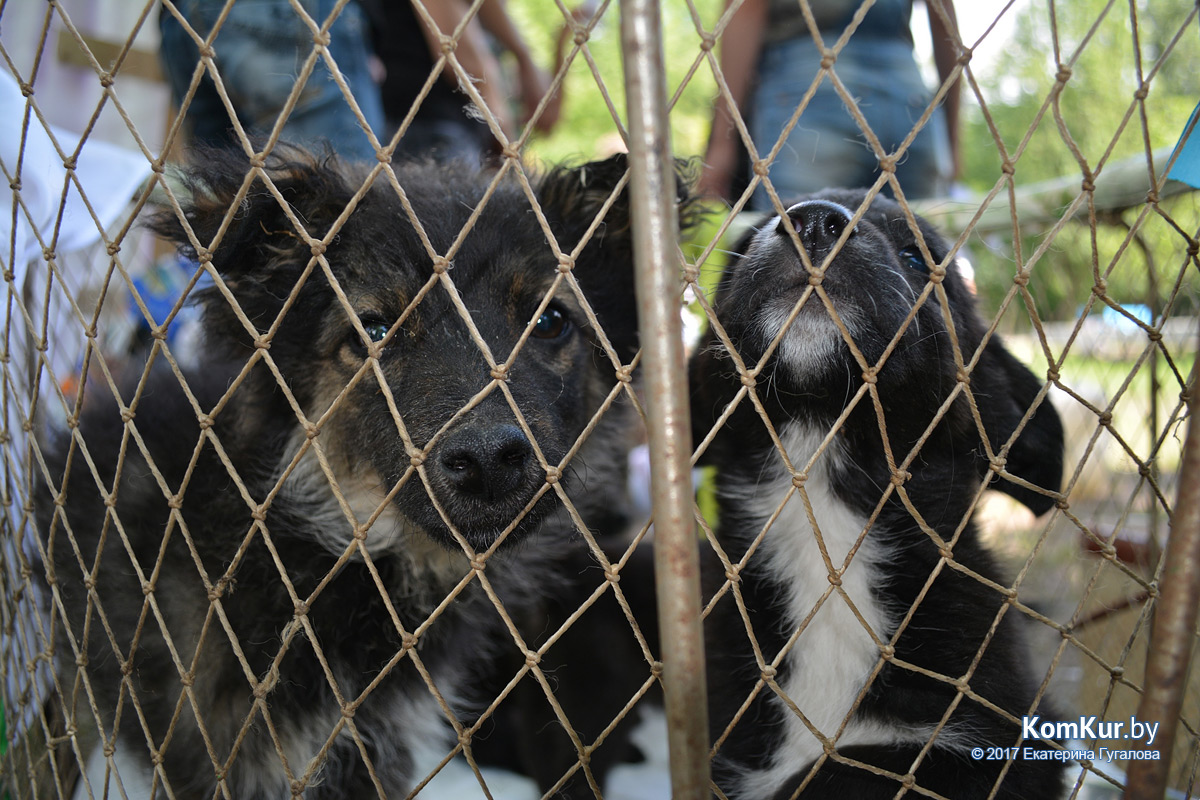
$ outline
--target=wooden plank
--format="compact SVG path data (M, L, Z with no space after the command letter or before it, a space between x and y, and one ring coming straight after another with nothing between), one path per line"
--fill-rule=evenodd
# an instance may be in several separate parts
M1015 193L1017 217L1023 232L1032 233L1049 228L1061 219L1082 191L1083 175L1069 175L1018 187ZM1098 212L1118 212L1145 203L1151 187L1150 175L1145 155L1141 154L1107 164L1095 178L1094 200ZM966 228L976 214L983 197L966 200L942 198L911 202L912 209L948 232L959 232ZM978 234L1012 232L1012 218L1007 191L1002 191L980 215L973 228ZM1159 200L1191 190L1190 186L1168 179L1159 194ZM1169 147L1153 152L1156 173L1161 174L1174 148ZM1087 214L1087 203L1079 203L1072 216Z

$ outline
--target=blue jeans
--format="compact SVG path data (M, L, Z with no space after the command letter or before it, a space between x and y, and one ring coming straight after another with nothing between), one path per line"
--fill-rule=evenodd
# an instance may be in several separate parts
M795 125L770 169L769 178L785 206L793 197L831 187L864 187L873 184L879 174L876 155L829 79L825 78ZM894 152L922 116L931 99L907 42L868 38L850 40L833 67L887 153ZM820 54L808 37L767 46L761 55L750 131L761 158L771 150L820 69ZM951 161L944 117L939 108L902 156L895 173L907 198L938 196L948 189ZM762 211L773 208L763 186L756 189L751 206Z
M314 45L312 31L285 0L236 0L213 42L216 67L240 123L251 136L265 137L272 130ZM376 151L335 81L324 58L318 58L310 75L282 129L281 138L310 146L326 141L344 158L374 161ZM364 14L356 2L348 3L330 28L329 51L369 126L378 134L383 131L383 113L379 90L368 72L369 40ZM194 40L165 7L160 11L161 60L177 103L185 97L200 58ZM207 71L185 113L194 141L223 146L235 142L230 117ZM183 0L175 5L201 37L210 34L225 0ZM336 0L300 0L307 13L321 26L330 14Z

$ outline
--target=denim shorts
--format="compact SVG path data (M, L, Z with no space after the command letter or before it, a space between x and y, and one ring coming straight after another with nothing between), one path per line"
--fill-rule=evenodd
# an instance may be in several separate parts
M271 132L313 48L313 32L285 0L236 0L213 43L219 76L240 122L250 135L265 136ZM376 153L323 58L318 59L280 133L285 140L312 145L328 140L336 152L348 158L373 161ZM347 4L331 27L329 51L369 126L378 134L383 131L383 112L378 88L368 72L369 41L364 14L356 2ZM200 58L192 37L165 7L160 16L162 63L177 103L185 96ZM206 71L185 116L195 141L213 144L230 143L233 125L213 82ZM224 0L184 0L176 5L199 35L208 36L225 4ZM301 4L320 26L335 7L335 0L301 0Z
M879 175L877 157L828 77L824 78L783 144L769 171L770 180L785 205L792 197L830 187L862 187L872 185ZM875 39L851 39L833 67L887 153L895 151L920 119L933 96L925 85L908 42ZM767 45L761 55L750 131L761 158L768 154L820 70L820 54L811 40L806 37ZM906 197L930 197L946 192L952 165L944 117L939 107L902 156L895 173ZM756 189L751 206L764 211L773 208L762 185Z

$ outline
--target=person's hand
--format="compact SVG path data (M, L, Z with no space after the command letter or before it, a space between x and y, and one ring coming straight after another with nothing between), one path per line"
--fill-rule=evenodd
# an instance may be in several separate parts
M697 185L697 191L702 196L722 199L728 201L734 175L738 167L738 134L722 104L718 102L714 116L710 136L704 157L703 169Z
M710 147L705 157L702 171L696 187L698 194L703 197L728 200L734 171L736 167L736 153L732 153L727 157Z
M511 138L514 134L515 128L513 119L509 109L508 100L501 74L498 67L490 79L478 80L474 81L475 86L486 105L488 111L495 119L497 124L504 132L506 136Z
M518 58L518 93L522 108L521 123L528 123L533 117L538 105L551 89L552 82L550 76L529 58ZM542 112L534 122L535 129L541 133L549 133L557 123L561 113L561 92L555 91L554 95L548 100Z

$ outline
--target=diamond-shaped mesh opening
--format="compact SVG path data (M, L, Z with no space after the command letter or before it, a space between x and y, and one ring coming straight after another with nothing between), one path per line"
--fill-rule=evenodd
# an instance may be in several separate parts
M13 115L0 163L12 190L5 239L3 636L5 737L0 782L11 797L648 796L626 785L628 761L666 771L644 731L678 642L661 640L655 614L652 513L629 498L645 485L633 448L657 399L642 397L633 295L634 215L627 164L647 157L628 130L617 4L509 3L508 14L545 66L538 91L507 103L477 49L484 26L503 44L492 3L411 5L429 57L403 109L360 92L372 68L363 45L380 4L307 0L258 4L232 0L112 9L74 2L0 10ZM733 67L753 4L685 1L663 7L669 123L677 155L701 153L711 119L747 152L742 184L684 235L678 293L656 299L705 329L699 351L721 365L693 393L697 459L718 461L698 490L697 529L703 565L714 794L729 797L795 796L826 781L872 781L898 795L959 796L942 775L947 757L972 765L979 798L1046 778L1027 753L1140 747L1097 726L1138 720L1160 591L1181 470L1195 356L1196 198L1165 178L1172 146L1194 102L1196 10L1166 3L1024 3L984 12L961 8L950 60L897 136L882 128L855 65L885 3L851 7L831 26L829 4L797 0L791 32L815 61L793 76L799 100L749 110L750 81ZM786 177L829 98L851 127L846 143L877 167L836 200L845 217L821 240ZM406 164L427 113L456 89L489 160L480 171ZM964 191L920 200L905 173L953 93L963 94L959 157ZM1192 797L1199 745L1195 680L1189 676L1174 740L1146 746L1170 760L1172 789ZM1122 788L1128 755L1071 761L1062 774L1074 797ZM1039 478L1028 451L1054 409L1065 441L1061 484ZM847 284L867 240L904 249L886 268L918 270L899 279L871 270ZM313 115L330 122L340 160L295 149ZM1093 726L1038 744L1021 724L1033 716ZM1000 425L998 369L1024 388ZM195 150L203 120L232 153ZM806 382L836 362L838 393ZM932 3L930 30L955 29L947 9ZM164 80L173 81L182 109L168 118ZM736 274L762 270L739 297ZM527 65L501 62L515 86ZM183 253L149 235L148 220ZM759 237L730 256L747 228ZM914 385L894 376L929 369Z

